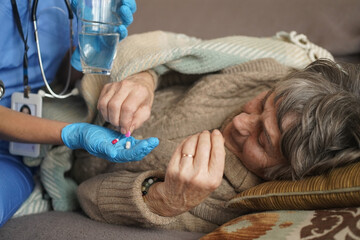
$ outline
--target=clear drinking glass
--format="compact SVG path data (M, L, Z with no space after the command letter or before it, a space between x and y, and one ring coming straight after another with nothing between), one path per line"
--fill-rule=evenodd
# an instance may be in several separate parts
M121 0L79 0L77 10L79 43L80 57L83 73L98 74L102 74L109 75L116 54L116 50L120 35L119 35L118 30L121 23L121 19L117 12L121 5Z

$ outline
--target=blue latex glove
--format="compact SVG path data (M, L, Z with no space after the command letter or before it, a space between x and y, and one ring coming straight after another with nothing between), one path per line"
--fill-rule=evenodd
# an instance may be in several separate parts
M121 19L122 19L122 23L117 30L117 31L120 35L119 41L120 41L126 37L127 37L128 33L127 28L133 21L133 15L136 11L137 8L135 0L122 0L122 6L119 8L118 13ZM80 55L79 46L77 46L71 57L71 65L77 70L82 72L82 68L80 60ZM71 2L71 6L72 10L75 14L76 16L76 12L78 1L79 0L70 0Z
M122 162L137 161L142 159L154 149L159 144L159 140L153 137L142 140L138 140L132 137L125 137L125 135L107 128L87 123L76 123L68 125L62 129L61 136L63 141L66 146L72 149L84 149L94 156L106 159L112 162ZM131 141L131 149L124 149L127 141ZM111 142L115 139L118 139L118 142L114 144Z

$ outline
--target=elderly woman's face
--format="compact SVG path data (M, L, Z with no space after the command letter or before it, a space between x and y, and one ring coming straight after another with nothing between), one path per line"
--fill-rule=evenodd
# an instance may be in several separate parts
M245 167L257 175L263 178L263 170L266 168L285 162L285 161L281 154L279 143L281 135L277 124L276 111L274 103L274 94L269 92L263 92L249 102L244 105L243 112L233 118L233 119L225 128L223 133L225 140L225 144L227 148L240 158Z

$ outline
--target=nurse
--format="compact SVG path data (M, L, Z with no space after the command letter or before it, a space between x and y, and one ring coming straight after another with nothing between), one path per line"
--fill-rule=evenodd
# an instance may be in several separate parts
M130 160L118 145L114 146L111 141L117 133L101 127L83 123L71 124L43 119L10 110L12 93L23 92L30 88L30 93L36 93L44 84L39 65L38 55L35 41L31 13L34 1L4 0L0 12L0 20L2 33L0 37L0 78L4 83L6 91L0 102L0 142L0 227L4 224L16 211L31 193L34 186L32 172L22 161L22 157L9 154L9 141L16 141L59 144L64 144L73 149L82 148L97 156L101 156L113 161L126 161ZM69 14L66 1L52 0L38 1L36 14L38 32L43 66L48 83L52 82L64 58L70 49L70 41ZM135 0L123 0L119 13L123 23L119 30L122 39L127 36L127 26L133 22L133 14L136 10ZM137 141L130 151L135 151L146 148L150 152L157 144L157 139L149 139ZM80 65L78 51L76 49L70 62L77 70ZM109 144L105 144L89 133L102 134ZM71 4L72 10L76 8L77 0L67 2ZM76 46L77 40L75 32L73 45ZM137 155L138 161L143 155ZM72 28L76 32L76 25Z

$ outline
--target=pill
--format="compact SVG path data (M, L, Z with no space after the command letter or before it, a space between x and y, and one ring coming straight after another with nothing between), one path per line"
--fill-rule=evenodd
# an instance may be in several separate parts
M129 141L127 141L125 147L126 149L130 149L131 147L131 142Z
M116 139L112 140L112 144L116 144L119 140L117 137Z

